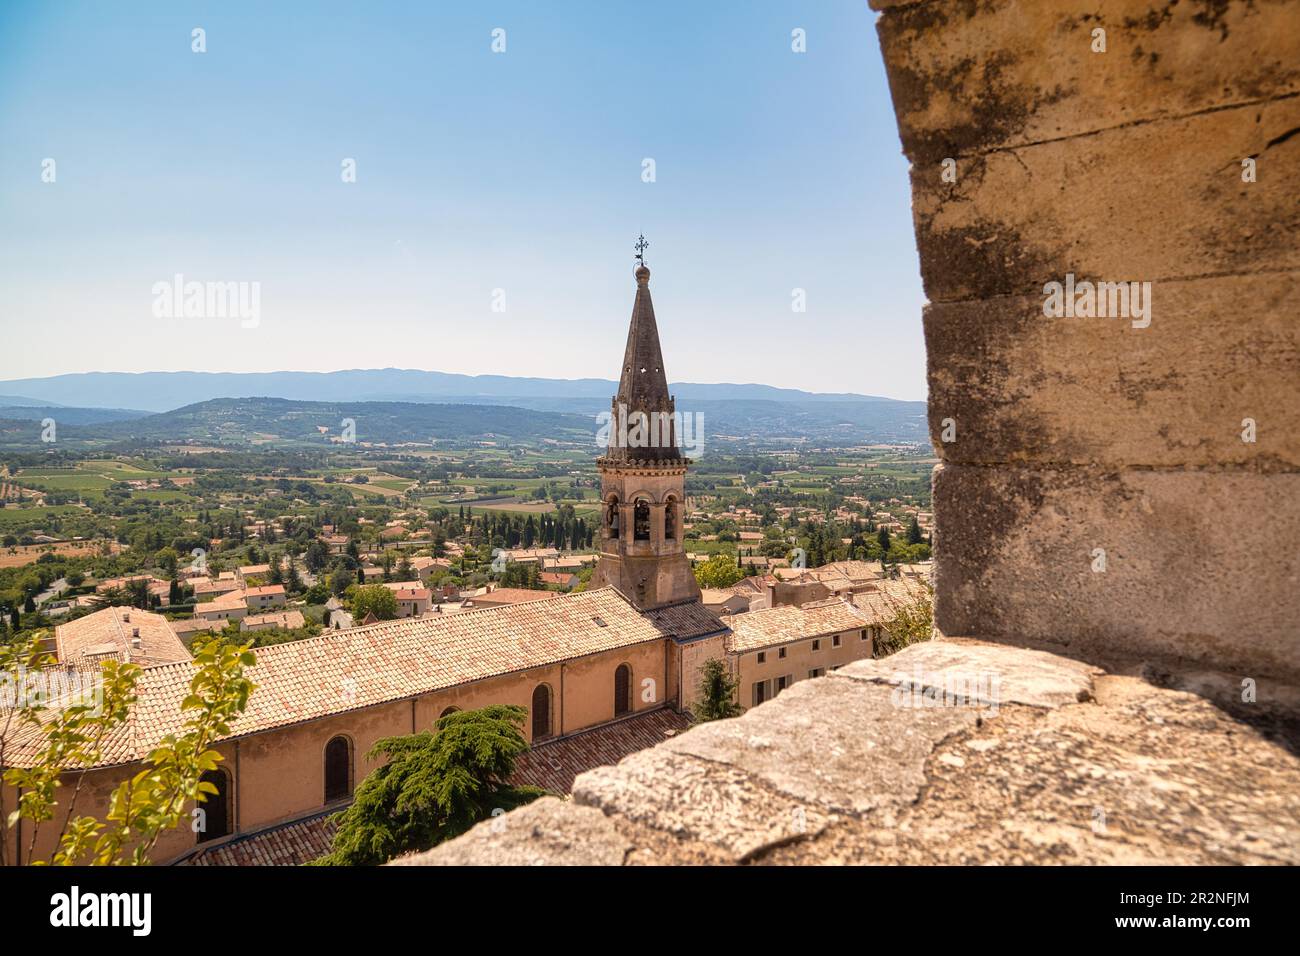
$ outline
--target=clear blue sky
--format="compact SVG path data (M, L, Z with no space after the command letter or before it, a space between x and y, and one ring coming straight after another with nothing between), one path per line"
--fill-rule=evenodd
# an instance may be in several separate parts
M919 399L925 395L920 289L906 173L870 10L864 0L485 3L32 3L0 0L0 379L94 370L254 371L389 367L556 377L616 377L633 296L632 243L643 230L669 377L678 381L731 381ZM195 280L260 282L261 323L244 329L236 319L155 319L152 286L178 273ZM191 53L192 28L206 29L207 53ZM807 53L791 52L791 29L806 29ZM356 158L358 182L343 184L340 163ZM506 30L506 53L491 53L491 31ZM806 289L807 312L791 311L793 288ZM642 183L642 159L655 159L657 182ZM45 158L56 160L57 182L40 182ZM505 289L505 313L491 311L493 289Z

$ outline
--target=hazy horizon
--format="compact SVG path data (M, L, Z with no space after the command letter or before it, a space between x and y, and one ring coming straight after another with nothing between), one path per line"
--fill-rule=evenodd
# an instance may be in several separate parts
M444 368L425 368L392 365L381 367L342 367L330 369L308 369L278 368L265 370L203 369L190 368L125 370L119 369L90 369L42 375L27 375L11 378L0 379L0 388L15 384L89 375L180 375L189 374L223 376L228 375L328 375L342 373L387 372L407 372L437 374L475 378L508 378L524 380L531 379L576 383L590 381L611 382L617 385L617 375L555 376L510 374L493 372L475 373L460 372ZM816 395L850 394L874 398L885 398L898 401L924 401L925 399L910 399L870 392L803 388L796 386L784 386L769 382L739 380L691 381L670 378L670 386L689 386L764 387L803 392Z
M589 414L604 408L618 387L617 379L600 376L568 379L492 375L466 376L439 370L387 368L383 369L341 369L324 372L281 370L270 372L208 372L191 370L134 372L97 371L36 378L0 380L0 405L5 417L21 418L18 408L109 409L154 414L217 400L249 401L273 399L299 403L383 403L488 404ZM865 393L790 390L756 382L670 382L671 389L683 408L710 408L713 416L742 406L785 405L807 411L819 406L832 417L853 406L869 409L894 405L924 408L926 403ZM856 420L857 413L848 413L846 420Z

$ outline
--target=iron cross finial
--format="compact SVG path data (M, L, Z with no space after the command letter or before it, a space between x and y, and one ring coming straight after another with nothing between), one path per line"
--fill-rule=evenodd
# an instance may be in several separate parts
M639 238L634 247L637 251L637 255L636 258L644 263L644 251L648 248L649 244L645 239L643 234L639 236Z

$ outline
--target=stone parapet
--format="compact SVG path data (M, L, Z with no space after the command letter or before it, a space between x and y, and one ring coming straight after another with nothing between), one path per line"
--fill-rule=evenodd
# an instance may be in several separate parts
M571 801L549 798L487 822L442 847L396 861L406 865L529 864L1084 863L1300 863L1300 761L1268 730L1247 724L1196 694L1155 686L1135 673L1120 673L1045 652L970 641L937 641L914 646L884 660L855 662L826 678L805 681L738 718L699 725L674 739L578 777Z

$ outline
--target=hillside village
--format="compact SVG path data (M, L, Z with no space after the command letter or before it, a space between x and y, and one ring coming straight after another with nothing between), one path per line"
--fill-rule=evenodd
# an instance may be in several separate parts
M269 642L350 626L357 587L383 583L397 597L393 617L445 613L500 603L511 590L582 590L594 565L595 478L577 469L565 477L542 477L562 465L562 460L516 461L498 477L483 477L494 459L469 449L420 463L384 460L382 452L348 452L345 461L286 478L283 454L216 450L200 455L151 450L111 459L60 457L54 466L12 458L5 467L0 526L0 626L12 631L42 628L106 606L126 604L163 613L181 636L224 629L265 632L259 640ZM873 561L877 573L917 575L927 559L932 518L922 462L888 451L852 455L791 454L791 467L766 475L723 472L724 462L708 462L706 476L693 476L683 527L688 559L697 568L705 565L706 602L736 610L735 589L769 603L774 582L837 560ZM882 567L881 531L890 539Z
M641 263L617 404L666 423L663 444L630 447L617 435L583 459L581 449L485 448L481 443L418 454L371 447L329 449L150 446L107 459L66 450L43 457L12 455L6 464L0 636L10 641L35 632L58 669L93 674L115 662L143 667L129 724L113 734L84 773L104 785L145 760L157 741L178 729L196 652L217 642L256 648L250 706L217 747L229 761L202 775L211 791L197 835L169 830L155 851L163 861L204 864L307 863L328 852L339 812L351 802L373 742L396 733L415 734L455 712L506 704L527 715L524 737L531 747L511 777L519 784L565 794L576 776L684 731L707 708L755 708L801 682L897 649L893 622L922 608L928 623L931 525L927 473L933 462L917 447L801 450L758 458L724 450L698 465L681 454L649 287L649 269ZM5 752L13 767L38 758L40 734L23 724ZM726 675L722 703L709 701L718 673Z

